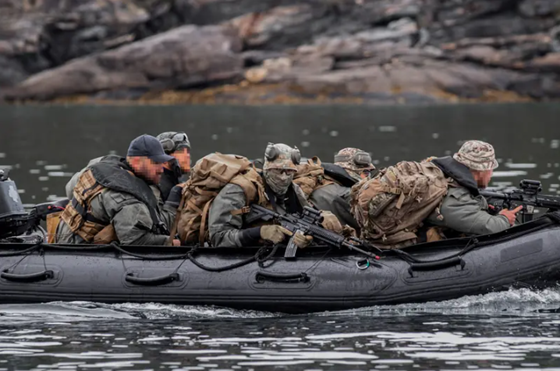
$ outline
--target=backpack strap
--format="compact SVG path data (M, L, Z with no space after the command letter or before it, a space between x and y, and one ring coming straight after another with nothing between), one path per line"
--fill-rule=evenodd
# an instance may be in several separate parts
M202 216L199 233L199 240L200 246L203 246L205 241L206 235L206 225L208 217L210 205L214 202L213 201L212 199L211 201L207 202L202 211Z

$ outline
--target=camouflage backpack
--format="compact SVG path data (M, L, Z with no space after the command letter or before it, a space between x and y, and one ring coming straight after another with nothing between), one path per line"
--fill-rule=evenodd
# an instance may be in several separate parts
M448 181L442 171L434 164L430 162L421 163L404 161L384 169L373 179L364 179L353 187L351 206L352 212L361 229L361 237L388 249L403 247L417 243L417 232L422 223L432 212L438 208L447 192Z
M248 206L255 201L261 205L266 199L263 182L261 177L247 158L235 155L226 155L219 153L214 153L204 157L197 162L191 173L190 179L186 183L183 189L181 205L178 211L178 223L177 228L181 241L191 243L198 242L202 245L208 238L208 215L211 204L222 188L231 183L238 185L242 188L245 194ZM243 213L248 212L247 208L231 212Z
M317 189L333 183L335 182L330 177L326 176L320 160L318 157L313 157L306 162L296 166L299 169L294 177L293 182L299 186L307 198Z

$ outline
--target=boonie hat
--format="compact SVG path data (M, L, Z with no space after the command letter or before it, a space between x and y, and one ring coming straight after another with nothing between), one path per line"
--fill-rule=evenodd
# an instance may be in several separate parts
M493 146L490 144L482 141L474 140L469 140L462 145L458 152L454 154L453 158L460 163L468 167L469 169L479 171L491 170L496 169L499 165L495 157L495 152Z
M156 138L150 135L145 134L136 138L131 142L127 152L127 156L134 157L147 157L156 163L164 163L170 161L174 159L172 156L165 154L161 144Z

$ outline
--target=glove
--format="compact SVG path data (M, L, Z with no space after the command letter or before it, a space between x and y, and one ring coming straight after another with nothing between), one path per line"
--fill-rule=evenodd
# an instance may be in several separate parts
M293 233L281 226L277 225L267 225L261 227L260 231L260 235L263 240L269 241L275 244L282 242L286 236L292 236Z
M343 236L347 238L352 237L357 237L357 230L352 227L348 225L344 225L342 233Z
M166 204L176 209L178 208L182 197L182 193L183 189L180 185L175 185L171 190L167 199Z
M322 210L321 215L323 218L322 226L326 229L330 231L334 232L338 234L342 234L343 230L343 228L337 217L331 212L329 211L323 211Z
M308 247L312 242L314 237L305 235L300 231L299 231L297 232L296 232L293 238L293 241L295 245L299 248L303 248Z

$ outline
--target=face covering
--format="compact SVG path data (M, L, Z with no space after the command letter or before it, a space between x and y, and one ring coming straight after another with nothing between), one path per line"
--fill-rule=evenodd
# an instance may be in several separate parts
M265 181L276 195L285 195L289 187L292 182L294 174L291 172L288 173L284 172L284 173L272 170L268 171L265 171L264 174Z

